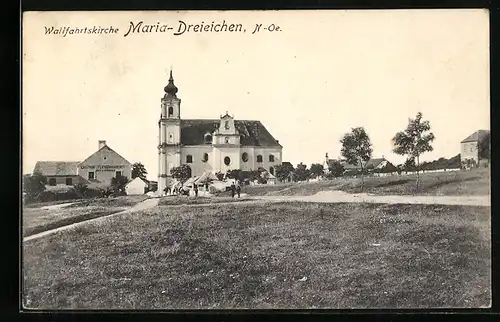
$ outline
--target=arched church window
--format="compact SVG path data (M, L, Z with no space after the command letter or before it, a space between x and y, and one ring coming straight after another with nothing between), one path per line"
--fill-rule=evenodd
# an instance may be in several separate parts
M187 155L186 158L186 163L192 163L193 161L192 155Z
M246 152L242 154L242 160L243 162L247 162L249 159L248 152L247 154Z
M263 158L262 155L258 155L257 158L257 162L262 163L263 162Z
M226 130L230 129L229 122L230 121L225 121L225 128Z
M269 155L269 162L274 162L274 155L270 154L272 155Z
M209 157L208 154L209 153L204 153L202 159L203 162L207 162Z
M204 139L205 139L205 143L207 144L211 144L212 142L212 135L210 133L206 133Z
M270 172L269 170L270 174L273 175L274 175L274 167L270 167L270 170L269 168Z
M231 162L231 159L229 157L225 157L224 160L224 164L227 166L229 166Z
M225 143L227 144L231 143L229 141L229 138L227 137L225 137Z
M174 110L172 106L169 106L168 111L168 116L172 116L174 112Z

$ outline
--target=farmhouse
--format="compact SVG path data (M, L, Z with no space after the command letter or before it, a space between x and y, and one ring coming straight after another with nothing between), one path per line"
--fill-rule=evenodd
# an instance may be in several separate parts
M158 165L159 169L158 182L158 191L163 191L167 186L172 184L171 169L186 164L191 168L191 176L198 176L208 171L214 173L237 169L245 171L262 168L274 175L274 166L281 164L282 154L282 147L276 139L272 136L261 122L257 120L237 120L227 113L217 119L182 119L180 109L181 99L177 97L178 89L175 85L171 70L168 84L164 89L165 93L161 101L161 113L158 125L159 136L158 149Z
M390 162L382 156L381 158L373 158L367 161L365 165L364 164L364 169L372 173L389 173L396 172L397 168ZM338 158L337 160L328 158L328 154L326 154L324 163L323 164L326 173L333 162L340 162L344 169L344 173L348 174L349 173L355 173L361 170L361 166L359 163L355 165L350 164L345 160Z
M103 139L98 142L98 150L83 161L81 162L69 161L37 161L33 172L37 172L47 177L48 184L52 186L62 184L66 185L87 184L93 184L98 186L103 185L109 185L112 177L121 176L131 177L132 164L109 147Z
M485 144L489 146L490 144L489 140L490 130L478 130L470 135L461 142L461 152L460 156L462 162L467 162L467 160L474 160L475 163L479 165L481 162L481 146Z
M86 180L78 174L78 162L70 161L38 161L34 168L33 173L40 173L44 175L47 179L48 184L52 186L59 185L75 185L81 183L87 183L87 180Z

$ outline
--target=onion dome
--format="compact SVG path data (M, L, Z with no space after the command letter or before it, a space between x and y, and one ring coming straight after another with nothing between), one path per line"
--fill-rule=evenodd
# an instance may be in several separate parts
M168 85L164 88L165 93L168 95L170 95L175 96L178 91L178 89L174 84L174 80L172 74L172 70L170 70L170 76Z

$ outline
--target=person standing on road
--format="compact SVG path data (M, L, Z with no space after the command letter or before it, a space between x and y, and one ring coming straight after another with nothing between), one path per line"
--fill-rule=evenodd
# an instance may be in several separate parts
M236 193L237 191L238 198L240 198L241 188L242 187L238 184L236 188Z
M233 199L235 195L235 186L233 182L231 185L231 195Z
M198 187L195 183L194 186L195 197L199 196L198 195Z

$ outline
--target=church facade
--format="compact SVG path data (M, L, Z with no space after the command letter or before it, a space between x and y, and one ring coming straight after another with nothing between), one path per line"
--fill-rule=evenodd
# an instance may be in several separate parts
M282 147L279 143L269 132L261 122L256 120L236 120L227 113L217 119L181 119L181 99L177 97L178 88L175 86L172 72L170 72L169 84L164 88L165 93L161 101L161 115L158 124L159 133L158 154L158 191L162 192L171 183L172 179L170 169L185 164L189 165L192 176L197 176L206 171L215 173L238 169L245 170L254 170L263 169L274 175L274 167L282 163Z

